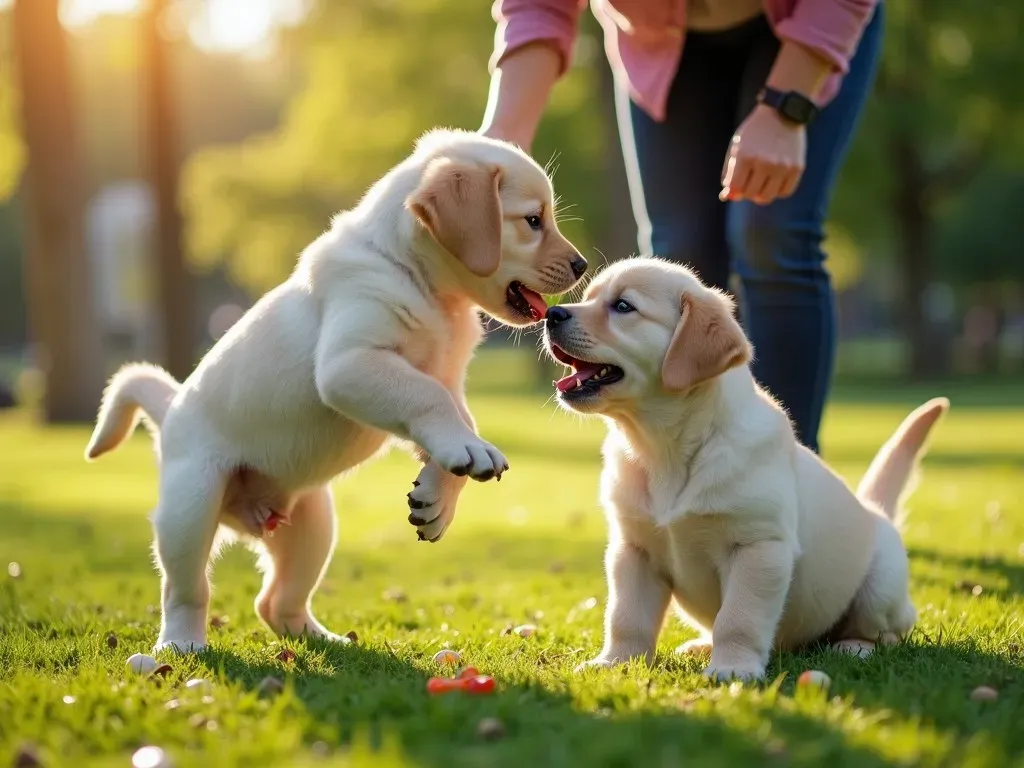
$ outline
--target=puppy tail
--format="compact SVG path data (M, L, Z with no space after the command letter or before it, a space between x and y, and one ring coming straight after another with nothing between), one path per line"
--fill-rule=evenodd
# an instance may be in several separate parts
M857 489L857 496L864 503L880 510L891 520L896 520L902 499L912 487L919 461L931 429L950 407L947 398L935 398L922 405L908 415L889 440L880 448Z
M105 390L97 419L97 423L85 452L86 461L91 461L119 446L133 431L142 412L152 430L158 429L162 424L171 403L180 387L179 383L162 368L145 363L132 363L124 366L113 376Z

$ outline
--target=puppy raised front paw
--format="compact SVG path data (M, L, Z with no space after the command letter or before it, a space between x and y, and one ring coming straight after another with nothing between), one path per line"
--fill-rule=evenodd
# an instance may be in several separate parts
M509 467L507 460L496 447L469 432L467 437L456 440L445 439L433 440L423 446L432 459L448 472L457 476L468 476L477 481L486 481L500 477Z
M410 512L408 521L417 528L417 535L421 541L435 542L441 539L453 521L460 491L464 486L467 479L447 473L437 462L429 461L423 468L415 481L413 490L407 495Z

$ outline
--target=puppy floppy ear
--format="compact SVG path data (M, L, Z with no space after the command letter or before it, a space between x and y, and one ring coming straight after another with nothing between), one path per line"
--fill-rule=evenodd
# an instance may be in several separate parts
M671 341L662 365L662 381L665 388L672 391L682 391L714 378L737 366L746 364L752 359L752 348L733 314L731 301L724 295L697 296L686 292L681 299L681 317Z
M439 244L461 262L473 274L482 277L489 277L497 271L501 257L502 212L498 191L500 172L498 168L444 158L440 158L430 163L424 171L419 187L406 201L406 206Z

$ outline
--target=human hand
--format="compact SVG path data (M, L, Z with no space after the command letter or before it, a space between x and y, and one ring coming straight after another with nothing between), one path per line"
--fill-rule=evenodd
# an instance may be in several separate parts
M797 188L805 166L806 154L806 126L787 122L772 108L759 104L737 130L732 139L723 170L722 187L719 197L724 201L735 201L747 199L762 205L790 196Z

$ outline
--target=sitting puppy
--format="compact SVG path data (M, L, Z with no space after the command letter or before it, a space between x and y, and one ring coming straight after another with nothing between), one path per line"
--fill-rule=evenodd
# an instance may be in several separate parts
M609 591L603 651L586 665L607 666L643 656L650 663L670 598L704 637L684 645L679 651L712 654L705 675L714 678L763 678L771 649L790 649L823 639L845 650L867 654L875 641L891 642L911 629L917 616L908 596L908 561L895 521L900 496L932 426L949 407L945 399L934 400L912 413L876 457L856 494L813 453L797 443L787 415L754 380L748 366L752 352L725 295L703 285L691 271L657 259L626 259L603 272L588 288L584 302L548 309L545 341L551 356L573 370L556 384L561 405L578 413L602 415L609 426L601 491L611 534L605 560Z
M499 477L509 466L499 450L478 436L464 396L465 369L482 336L479 309L512 326L540 322L547 307L540 293L556 294L571 288L586 271L586 261L560 233L553 216L553 189L542 168L515 146L464 132L436 131L421 139L412 155L376 183L354 209L337 215L330 229L305 249L289 279L265 295L221 338L182 385L153 365L127 365L109 383L86 455L91 460L116 447L133 431L140 407L157 435L160 464L159 500L153 518L157 559L162 573L162 624L156 648L199 649L205 645L209 586L207 568L219 524L259 538L266 578L255 605L259 615L276 634L308 634L335 639L310 613L310 599L328 564L335 542L335 519L329 481L401 441L425 462L408 500L420 539L437 541L449 526L467 476L482 481Z

